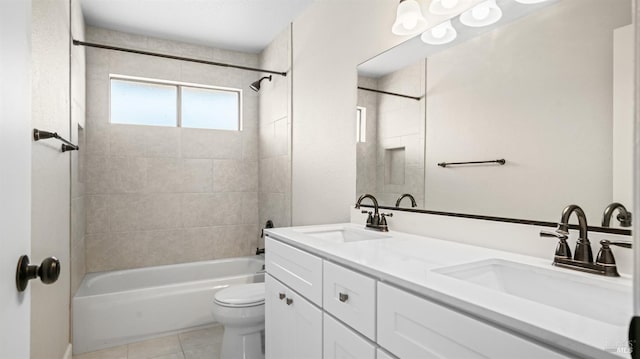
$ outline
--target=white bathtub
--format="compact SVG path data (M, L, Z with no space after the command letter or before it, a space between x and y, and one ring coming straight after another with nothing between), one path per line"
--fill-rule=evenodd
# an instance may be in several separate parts
M189 328L215 324L210 311L214 294L229 285L264 281L263 267L264 261L263 256L255 256L198 262L87 274L72 301L73 319L73 350L74 354L97 350L150 338L179 332Z

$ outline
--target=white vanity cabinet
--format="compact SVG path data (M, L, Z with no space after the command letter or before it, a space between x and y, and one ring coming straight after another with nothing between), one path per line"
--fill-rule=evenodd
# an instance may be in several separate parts
M339 359L352 358L363 359L422 358L540 358L551 359L570 358L550 349L504 330L403 290L379 281L375 278L332 262L274 239L266 237L266 359Z

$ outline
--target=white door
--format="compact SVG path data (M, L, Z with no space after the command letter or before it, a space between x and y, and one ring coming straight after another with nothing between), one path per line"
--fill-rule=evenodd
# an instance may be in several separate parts
M30 358L30 289L18 294L15 282L15 275L18 258L24 254L30 254L30 234L31 142L30 138L31 112L30 102L31 92L30 86L31 0L0 0L0 7L0 358Z

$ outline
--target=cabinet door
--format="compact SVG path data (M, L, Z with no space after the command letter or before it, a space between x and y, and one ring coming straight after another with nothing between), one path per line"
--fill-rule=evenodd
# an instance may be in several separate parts
M324 314L324 319L323 359L376 359L376 347L363 337L359 335L327 314Z
M322 311L301 296L289 289L285 303L286 309L288 310L289 320L286 330L287 345L290 347L291 352L285 357L281 359L322 359Z
M266 342L265 355L266 359L320 359L322 355L322 312L310 302L268 274L265 278L265 330Z
M266 340L265 347L265 355L266 359L281 359L287 357L287 344L290 338L287 332L287 317L288 313L285 302L287 288L282 284L269 275L266 275L265 280L265 336ZM281 299L281 295L285 297Z

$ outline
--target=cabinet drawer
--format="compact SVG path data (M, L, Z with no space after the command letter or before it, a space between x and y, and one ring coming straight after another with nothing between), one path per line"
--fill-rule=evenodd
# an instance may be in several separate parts
M422 298L384 284L378 283L378 344L400 358L509 358L528 358L535 359L542 358L557 359L566 357L555 352L485 323L471 318Z
M372 359L376 359L376 347L365 339L348 328L327 314L324 314L324 331L323 355L324 359L338 359L347 358Z
M265 267L267 272L314 303L320 306L322 305L322 259L298 249L268 237L265 239Z
M366 276L332 263L324 261L323 296L324 309L370 339L375 341L375 280Z

